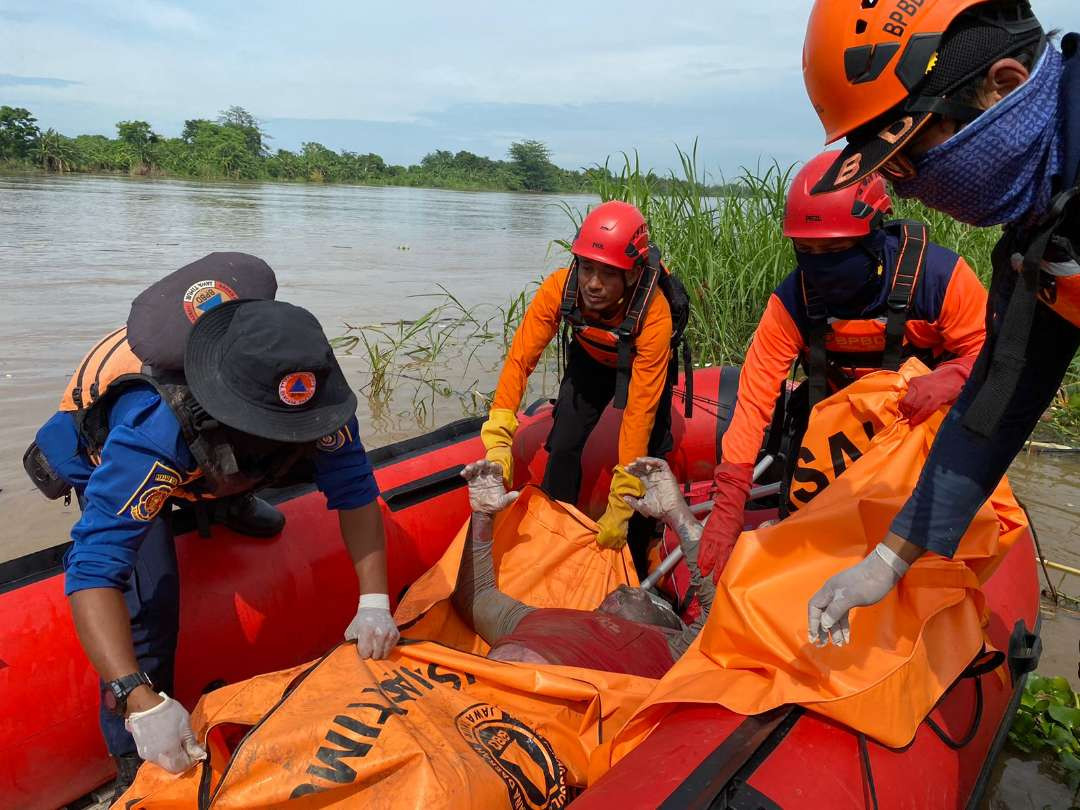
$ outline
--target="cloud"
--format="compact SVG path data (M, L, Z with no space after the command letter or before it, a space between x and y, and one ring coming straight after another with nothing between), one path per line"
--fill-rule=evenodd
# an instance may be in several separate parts
M83 82L59 78L31 76L21 76L17 75L0 73L0 86L48 87L53 88L61 88L79 85Z
M497 0L471 0L467 13L443 0L415 0L408 4L314 0L299 10L294 0L265 0L257 5L199 0L72 0L61 14L40 15L41 0L0 0L7 23L0 24L0 69L5 103L28 107L45 124L66 132L112 132L115 120L146 119L162 134L178 134L184 118L209 117L235 103L267 122L276 147L296 148L304 140L320 141L333 148L377 152L393 162L412 163L436 148L464 149L501 158L511 140L532 136L547 141L561 166L587 165L635 147L652 166L678 168L673 143L688 147L698 137L708 166L731 171L762 156L787 162L806 158L822 145L822 128L808 103L800 74L802 43L811 0L730 0L720 5L691 0L624 0L613 13L611 5L568 0L551 0L541 8ZM1037 0L1036 8L1047 27L1080 28L1078 0ZM82 83L76 92L59 83L15 83L10 77L74 76Z

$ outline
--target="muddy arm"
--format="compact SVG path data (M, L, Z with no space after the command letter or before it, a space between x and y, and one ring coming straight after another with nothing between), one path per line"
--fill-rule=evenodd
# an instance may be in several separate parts
M469 482L470 501L473 511L452 603L459 614L489 645L494 645L499 639L513 631L522 618L534 609L496 589L492 555L494 515L515 500L518 493L507 493L503 487L501 469L496 463L483 461L468 465L461 473Z
M674 658L680 658L700 632L707 620L713 604L716 589L711 577L703 577L698 567L697 560L700 540L704 526L688 514L671 526L677 535L691 575L691 588L698 596L701 606L701 612L698 618L681 632L671 637L668 642Z

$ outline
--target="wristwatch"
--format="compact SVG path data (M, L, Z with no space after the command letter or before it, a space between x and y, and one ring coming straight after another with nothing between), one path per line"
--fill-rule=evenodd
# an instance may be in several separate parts
M140 686L145 685L154 689L151 679L145 672L139 671L113 680L106 683L102 696L103 705L108 711L121 716L125 715L127 698L133 690Z

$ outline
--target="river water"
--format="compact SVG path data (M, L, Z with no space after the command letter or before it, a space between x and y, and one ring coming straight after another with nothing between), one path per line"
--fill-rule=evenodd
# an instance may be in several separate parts
M277 273L280 298L311 309L331 337L345 333L345 325L372 325L418 317L438 302L429 296L442 284L469 305L499 305L558 265L561 251L550 248L551 239L572 237L573 226L561 202L582 210L596 198L440 191L418 189L271 184L213 184L133 178L0 175L0 300L6 302L0 333L0 561L64 541L73 516L57 503L44 503L21 471L21 456L39 425L53 413L65 382L90 346L125 320L132 299L149 284L166 273L215 250L244 251L265 259ZM446 405L418 420L407 399L416 386L405 381L401 398L372 414L363 396L360 417L366 445L375 448L463 414ZM342 366L356 389L367 383L366 366L359 355L342 357ZM453 388L467 387L460 369L448 368L440 375Z
M22 473L20 458L36 429L53 412L64 383L89 345L124 321L131 301L142 289L167 272L215 250L245 251L266 259L279 276L279 297L312 310L330 336L342 334L349 325L383 324L417 317L432 307L440 283L467 305L499 305L558 265L562 254L550 241L571 236L573 228L562 204L581 210L596 198L389 188L268 184L217 184L132 178L0 175L0 301L4 301L0 337L0 561L65 541L73 510L43 500ZM1080 454L1030 454L1018 458L1009 476L1031 511L1047 557L1080 569ZM387 407L369 407L362 398L361 424L366 445L373 447L408 436L462 414L443 404L419 413L398 397ZM1074 614L1059 610L1044 616L1047 651L1041 671L1069 676L1076 687L1080 622ZM490 390L492 370L464 373L451 362L440 376L450 388ZM347 376L357 389L368 383L367 364L355 355L341 358ZM1063 582L1065 591L1080 596L1080 578ZM538 390L553 387L550 380L538 382Z

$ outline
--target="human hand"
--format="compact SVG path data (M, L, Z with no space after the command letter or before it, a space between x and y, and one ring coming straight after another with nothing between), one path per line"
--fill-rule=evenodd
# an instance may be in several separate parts
M465 466L460 474L468 483L471 512L492 516L503 510L517 499L520 493L516 491L507 492L504 484L503 469L497 461L481 460Z
M955 359L941 364L933 372L909 379L906 392L898 404L901 414L906 417L912 427L921 424L943 406L952 403L959 395L969 376L975 360L974 355Z
M708 576L711 572L714 583L718 583L727 561L744 526L744 512L752 481L753 465L723 462L715 467L714 476L715 491L712 511L704 526L699 547L698 564L702 576Z
M849 612L851 608L876 604L888 594L908 570L909 565L882 542L865 559L856 565L833 576L810 599L808 607L808 637L810 642L819 647L827 645L830 639L837 646L843 646L850 641Z
M641 480L645 490L642 497L624 496L624 500L639 513L650 518L659 519L672 526L692 516L682 494L677 480L664 460L651 457L640 457L626 466L626 471Z
M599 527L596 539L597 544L602 548L619 550L626 545L627 539L628 524L633 515L633 509L626 499L630 497L639 498L645 494L642 481L620 464L613 469L613 475L609 490L607 507L597 522Z
M508 489L513 483L513 458L512 449L514 437L518 425L515 413L509 409L491 409L488 418L481 428L481 439L485 449L486 459L497 463L501 466L504 483Z
M358 654L364 659L386 659L399 639L399 633L389 609L389 599L387 594L365 594L360 597L357 612L345 631L345 640L355 640Z
M125 727L134 739L139 756L145 761L151 762L174 774L184 772L197 761L206 759L208 753L197 743L188 712L178 701L160 692L161 702L146 710L132 713L125 719Z

